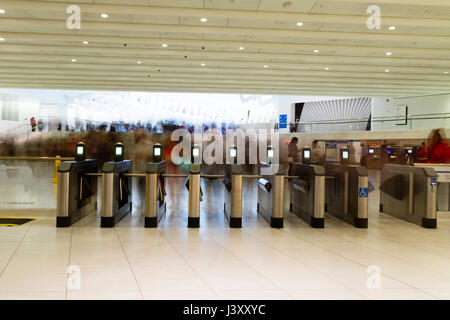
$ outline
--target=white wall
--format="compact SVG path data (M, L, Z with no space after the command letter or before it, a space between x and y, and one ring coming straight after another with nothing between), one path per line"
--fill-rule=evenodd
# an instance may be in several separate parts
M347 98L345 97L311 96L297 96L282 95L278 96L278 106L278 115L287 114L287 118L288 126L290 122L295 123L295 103L323 101L339 99ZM289 132L289 128L284 130L280 128L280 132ZM276 121L278 122L279 117Z
M404 105L408 106L408 116L428 115L444 113L450 113L450 94L443 94L445 95L422 96L417 97L395 98L373 98L372 111L372 130L414 130L440 128L450 128L450 119L426 120L410 120L406 126L398 125L393 121L388 121L382 122L376 121L376 118L389 117L395 117L397 107Z

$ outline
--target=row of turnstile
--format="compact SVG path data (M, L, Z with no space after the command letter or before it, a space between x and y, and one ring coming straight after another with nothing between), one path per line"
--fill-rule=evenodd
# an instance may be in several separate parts
M243 166L238 164L226 164L224 175L201 175L199 164L190 164L188 174L170 174L166 172L166 161L149 162L144 173L132 173L132 164L130 160L123 160L123 149L116 152L115 161L105 163L99 174L96 160L79 157L73 161L63 162L58 169L57 204L57 227L68 227L85 216L97 210L97 179L101 177L101 227L112 227L131 210L132 177L145 178L145 227L156 227L166 211L166 203L165 178L185 178L188 191L188 228L200 228L200 203L202 199L201 178L223 178L225 194L224 201L224 214L231 228L242 228L243 202L242 187L244 179L258 179L258 193L257 212L275 228L282 228L284 224L284 207L285 179L289 179L290 193L290 212L305 220L314 228L325 228L325 211L359 228L368 228L368 197L372 187L369 181L367 169L360 166L329 163L324 166L301 163L292 163L287 176L282 165L260 163L258 175L244 175ZM436 228L436 174L432 168L420 168L403 165L386 165L381 173L380 198L380 211L429 228ZM161 151L154 150L154 154L161 155Z

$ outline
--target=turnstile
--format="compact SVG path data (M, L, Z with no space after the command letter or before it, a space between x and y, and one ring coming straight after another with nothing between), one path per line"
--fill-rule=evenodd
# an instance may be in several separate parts
M165 186L163 174L167 173L166 172L166 161L154 163L148 163L146 168L145 209L145 228L153 228L157 227L159 222L166 212L165 194Z
M58 169L57 199L56 222L56 227L67 227L91 213L97 210L97 177L89 176L84 175L87 173L96 173L98 170L97 161L93 159L88 159L80 161L72 161L62 162Z
M368 228L368 201L369 189L368 172L365 167L358 166L327 163L325 169L326 173L325 192L325 211L353 225L358 228Z
M291 188L290 207L290 211L306 221L314 228L324 228L324 215L325 193L325 170L323 166L317 165L305 164L296 162L291 164L290 175L293 176L300 177L292 179Z
M257 212L268 221L272 228L283 228L284 216L284 169L282 165L273 165L265 163L260 163L260 173L263 177L258 180L258 195ZM263 173L269 171L274 174L266 175Z
M189 198L188 221L188 228L200 228L200 201L202 200L201 181L200 172L201 174L201 168L200 164L191 164L189 167L189 176L186 185L189 191Z
M225 178L223 182L225 186L225 192L224 213L228 221L231 228L242 228L242 179L243 169L242 165L236 164L227 164L225 168Z
M405 165L385 164L381 172L380 188L380 212L386 213L401 219L420 225L425 228L437 228L437 175L434 169L429 167L418 167Z
M123 160L125 161L113 162L108 162L103 165L102 172L102 193L101 202L102 206L101 213L101 227L114 227L116 223L128 213L131 211L132 205L131 189L132 185L131 181L131 177L123 175L131 172L132 166L131 160Z

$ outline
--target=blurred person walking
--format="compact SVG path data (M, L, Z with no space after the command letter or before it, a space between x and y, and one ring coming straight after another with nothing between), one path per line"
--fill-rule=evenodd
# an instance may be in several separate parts
M426 163L428 160L429 149L425 142L422 142L421 148L420 149L417 154L417 162L420 163Z
M36 131L36 119L33 117L31 117L30 122L31 128L33 133L34 132Z
M428 163L450 163L450 150L449 146L441 129L434 129L431 134L429 144Z
M288 155L287 159L286 164L287 175L290 175L290 169L291 163L296 162L300 161L299 160L298 151L299 153L298 147L297 147L299 139L297 137L293 137L288 145Z

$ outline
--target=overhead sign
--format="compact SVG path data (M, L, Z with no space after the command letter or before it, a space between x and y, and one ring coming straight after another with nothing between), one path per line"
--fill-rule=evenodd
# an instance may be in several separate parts
M279 117L279 126L280 130L282 128L287 128L287 114L280 114Z

